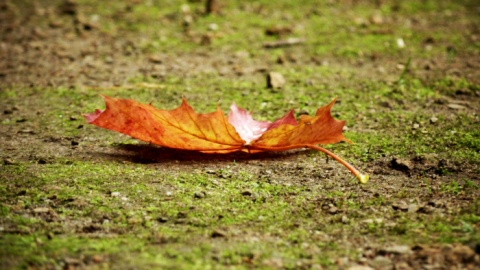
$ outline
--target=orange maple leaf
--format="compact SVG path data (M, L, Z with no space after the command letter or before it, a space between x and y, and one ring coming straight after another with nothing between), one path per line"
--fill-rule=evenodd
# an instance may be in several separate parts
M322 144L331 144L343 141L351 142L342 133L345 121L335 120L331 115L331 109L335 103L335 99L329 104L318 109L315 116L302 115L298 121L293 114L293 110L274 122L264 121L256 121L249 112L232 104L228 119L218 105L216 112L205 114L197 114L184 98L181 106L173 110L159 110L151 105L140 103L134 100L114 98L105 96L106 110L98 110L94 113L84 115L88 122L100 127L116 131L147 142L165 147L179 149L221 154L241 151L252 153L267 151L281 151L302 148L309 148L321 151L332 157L348 168L363 183L368 182L369 176L361 174L358 170L342 159L326 149L317 145Z

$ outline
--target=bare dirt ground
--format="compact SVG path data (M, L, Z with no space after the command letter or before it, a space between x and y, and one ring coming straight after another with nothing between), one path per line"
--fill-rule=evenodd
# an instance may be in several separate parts
M24 100L15 99L15 104L2 103L1 120L16 118L15 123L1 126L1 154L3 165L0 169L22 163L49 164L61 158L85 161L109 161L148 165L160 171L168 170L174 174L187 170L216 175L220 178L229 178L217 172L233 159L253 174L262 177L273 177L282 184L291 181L296 185L314 189L319 186L310 179L323 178L320 189L333 191L339 187L346 198L316 197L309 202L318 209L313 215L328 224L349 223L351 219L362 220L356 228L360 233L352 239L346 239L344 229L330 231L319 238L337 241L339 247L353 246L360 255L356 261L344 257L334 258L333 268L373 269L477 269L480 264L480 239L478 235L449 241L439 240L441 233L431 236L431 240L419 245L390 243L385 235L393 231L400 235L411 229L407 223L400 224L398 217L408 213L413 222L426 223L441 220L455 220L456 228L442 228L451 232L450 237L461 236L464 231L480 233L479 176L478 162L464 164L439 158L434 155L401 157L385 156L369 161L363 167L374 176L372 187L348 183L340 187L336 186L337 180L349 177L341 166L321 159L315 167L302 161L309 158L311 153L302 151L283 154L264 154L251 157L242 154L211 156L159 148L144 144L109 147L86 132L77 136L52 136L51 127L35 121L36 115L48 112L48 100L39 100L36 94L46 88L85 89L111 89L117 87L132 87L131 79L143 76L161 80L172 76L183 77L202 76L208 69L219 73L223 78L237 78L241 75L246 81L264 72L271 60L255 58L247 62L232 58L231 52L210 51L208 46L195 51L172 55L144 53L138 46L138 34L111 34L100 29L94 22L81 16L73 2L52 1L52 4L7 1L0 4L0 92L10 88L30 95L19 94ZM427 82L448 76L462 78L474 85L480 84L480 55L477 49L467 52L446 44L450 50L459 50L454 59L440 58L414 61L411 75ZM366 80L394 80L390 71L398 70L398 59L375 54L368 59L356 60L336 58L320 59L339 67L352 70ZM450 95L432 100L424 107L440 115L442 110L447 115L459 108L445 107L453 101L464 110L478 118L480 90L458 89ZM385 202L374 205L364 206L356 211L345 211L348 194L359 194L354 198L361 204L376 198L384 198ZM77 228L69 218L58 218L36 208L38 213L59 223L65 223L65 229L102 231L91 224ZM85 258L74 261L65 260L65 269L79 269L106 262L101 258ZM285 59L297 67L317 61L292 49L293 59ZM285 263L274 258L260 263L261 267L286 268ZM1 233L25 233L7 221L3 221ZM480 31L477 24L471 24L470 39L478 44L480 37ZM249 228L241 227L238 236L233 232L228 236L230 240L245 237ZM309 264L299 260L296 267L308 269L322 266ZM67 116L81 128L84 124L80 116ZM10 191L3 204L14 205L15 198ZM253 256L239 265L257 267ZM469 222L462 224L455 218L462 215L471 216ZM27 216L32 210L19 207L13 211ZM191 36L191 40L208 43L208 37ZM20 197L26 190L19 184L14 189ZM422 227L417 227L421 239L428 239ZM456 31L457 26L437 25L451 31ZM232 168L228 174L235 175L241 172L239 168ZM375 127L359 125L358 129L368 130ZM2 181L15 175L1 174ZM34 263L28 269L42 268ZM416 27L427 32L420 22ZM432 39L424 41L428 44L438 42ZM382 227L376 232L371 232L377 225ZM245 196L256 196L247 190ZM458 181L459 186L451 185L452 181ZM10 254L5 259L15 261ZM396 130L389 130L393 137ZM19 264L13 262L8 268ZM404 242L415 243L412 239ZM221 231L217 235L224 237Z

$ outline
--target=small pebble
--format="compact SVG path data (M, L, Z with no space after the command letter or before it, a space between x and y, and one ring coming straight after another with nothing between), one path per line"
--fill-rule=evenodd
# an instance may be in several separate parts
M203 192L195 192L194 197L195 198L200 199L205 197L205 193Z
M407 212L412 213L414 213L418 211L419 210L419 206L416 204L410 204L408 207L408 208Z
M214 230L211 235L212 238L216 238L225 237L227 236L227 233L225 231L217 229L218 230Z
M68 258L64 258L65 263L69 265L80 265L81 263L81 261L80 260L75 258L71 258L67 257ZM71 269L71 267L67 267L67 269ZM73 268L75 268L74 266Z
M372 266L376 269L392 269L393 264L391 259L387 258L389 257L381 256L376 256L371 262L371 266Z
M396 203L392 204L392 208L395 210L407 211L409 208L409 207L406 203L402 202L398 202L400 203Z
M379 224L383 223L384 219L382 218L377 218L373 219L369 218L371 219L366 219L362 221L362 223L369 224Z
M388 247L383 250L387 253L400 254L405 254L410 253L412 252L410 247L406 245L396 245L394 246Z
M414 165L410 160L395 158L393 158L390 163L390 166L394 169L401 171L407 172L412 170L414 169Z
M269 72L267 76L267 87L269 88L278 89L276 88L281 88L285 85L286 81L282 74L281 74L277 72Z
M95 255L93 256L92 257L92 261L95 263L101 263L104 259L102 255Z
M152 63L157 64L161 64L164 60L162 56L158 55L150 55L148 58L148 60Z
M209 30L213 31L217 31L219 28L218 24L212 23L208 25Z
M338 212L338 208L334 206L333 206L329 208L328 212L331 214L336 214Z
M430 123L433 124L437 122L438 120L439 119L435 117L431 117L430 119Z
M384 23L384 19L382 15L377 13L378 14L375 14L370 17L370 21L372 24L376 24L379 25Z
M448 104L447 107L451 109L458 110L465 109L466 107L462 105L456 104Z
M33 212L36 213L47 213L49 212L49 208L47 207L40 207L33 209Z
M11 159L6 158L5 160L4 158L4 165L13 165L16 163Z
M164 217L161 217L157 218L157 221L160 223L166 223L168 220L168 218Z

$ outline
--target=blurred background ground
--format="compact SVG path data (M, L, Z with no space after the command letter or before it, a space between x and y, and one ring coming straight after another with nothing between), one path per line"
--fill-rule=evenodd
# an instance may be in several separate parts
M1 173L0 261L4 269L196 269L247 269L475 269L479 264L480 196L480 138L478 113L480 92L480 5L474 1L238 1L218 1L209 10L203 1L53 1L3 1L0 6ZM242 155L208 156L154 147L86 125L80 115L102 106L100 93L137 99L164 108L175 108L183 95L200 111L212 111L218 100L224 109L233 101L254 111L261 119L272 119L295 107L299 113L311 112L338 96L334 117L347 120L347 136L358 143L354 145L337 145L332 148L372 175L372 182L361 187L345 169L317 153L305 151L251 157ZM266 81L271 71L281 75L279 79Z

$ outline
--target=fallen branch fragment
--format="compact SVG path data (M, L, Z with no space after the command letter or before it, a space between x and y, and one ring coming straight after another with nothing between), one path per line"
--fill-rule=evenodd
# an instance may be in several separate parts
M301 38L288 38L288 39L270 42L266 42L262 45L266 48L274 48L285 47L302 44L305 43L306 40Z

